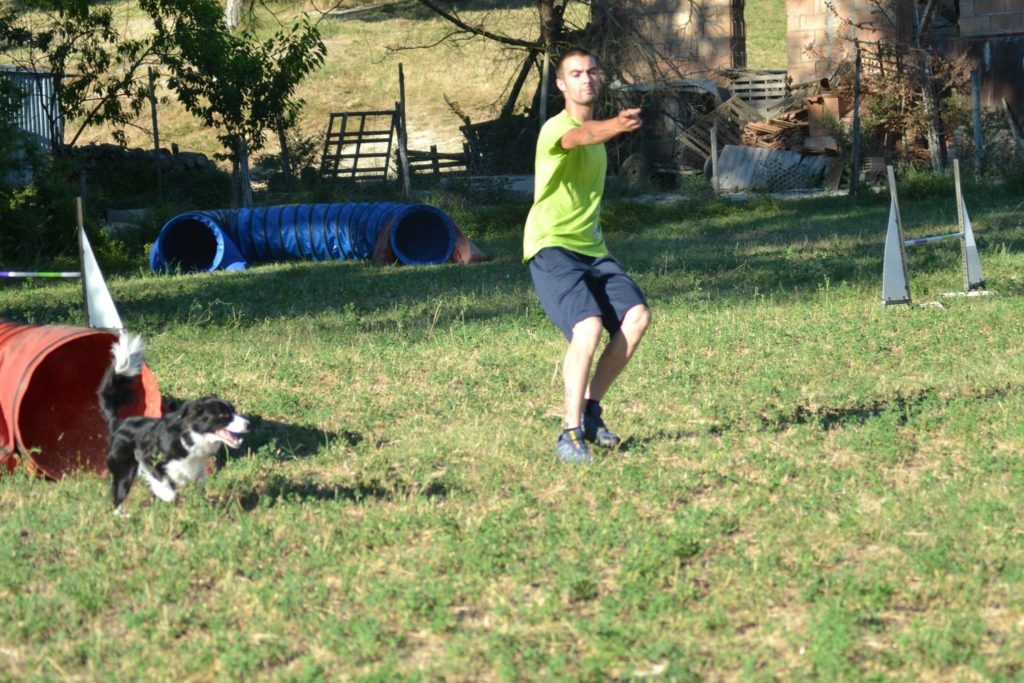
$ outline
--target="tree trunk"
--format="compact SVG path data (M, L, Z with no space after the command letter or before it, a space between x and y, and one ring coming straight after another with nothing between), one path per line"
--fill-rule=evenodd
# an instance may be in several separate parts
M510 90L508 99L502 109L499 115L501 119L507 118L513 115L515 110L515 106L527 78L532 70L534 63L534 57L535 53L530 51L524 61L519 73Z
M290 163L290 156L287 142L285 126L283 118L279 116L277 120L277 129L280 147L280 157L282 176L286 188L291 189L293 180Z
M241 21L245 0L227 0L225 12L225 24L229 30L234 30Z
M932 81L932 72L930 67L927 63L929 55L925 54L922 58L922 74L923 82L921 86L921 92L926 121L926 132L928 147L931 153L932 169L940 172L945 166L945 143L941 118L937 99Z
M937 4L934 0L928 0L922 16L916 2L913 4L914 38L919 63L920 89L925 116L926 134L933 170L941 171L945 164L945 141L939 106L933 82L929 51L923 48L924 37L927 33Z
M249 155L247 143L244 137L240 136L238 140L237 157L238 178L241 207L247 209L253 207L253 199L251 179L249 163Z
M541 65L539 116L539 125L543 125L547 117L547 109L551 79L550 72L550 66L555 54L562 32L562 13L565 7L556 7L555 0L538 0L541 34L541 43L543 47L543 61Z

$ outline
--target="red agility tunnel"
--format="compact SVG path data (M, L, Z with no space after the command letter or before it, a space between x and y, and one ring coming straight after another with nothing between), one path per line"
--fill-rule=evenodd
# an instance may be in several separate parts
M19 453L30 470L57 480L76 469L102 473L106 472L107 427L98 407L97 388L112 358L110 350L117 334L87 328L64 326L37 326L0 321L0 472L11 471L17 466ZM161 416L162 407L158 385L149 368L143 366L136 403L123 411L123 415Z

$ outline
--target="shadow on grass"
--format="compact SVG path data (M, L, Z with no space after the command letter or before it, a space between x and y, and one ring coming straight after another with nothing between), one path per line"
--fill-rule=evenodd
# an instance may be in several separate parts
M671 431L660 430L644 436L630 436L624 439L619 446L615 450L623 452L643 452L650 444L657 443L681 441L690 439L713 432L713 428L704 432L677 430L669 430Z
M338 12L323 16L330 26L338 25L338 31L343 30L344 23L350 21L358 21L370 23L391 19L416 20L438 20L440 16L418 2L409 3L392 0L382 0L378 2L374 2L363 8L342 9ZM467 0L457 3L457 12L509 10L535 7L535 4L526 0Z
M959 400L984 401L1004 398L1020 389L1011 385L999 387L986 388L976 392L969 391L953 397L941 397L935 389L925 389L907 394L899 393L888 399L873 400L846 407L836 408L825 407L812 409L802 404L795 406L792 411L774 415L763 415L760 419L762 430L780 432L794 426L816 423L823 431L861 425L887 414L893 414L897 425L904 426L929 409Z
M274 506L279 502L336 501L359 503L370 501L390 501L421 497L429 499L446 498L453 489L452 484L443 477L418 482L391 470L384 478L374 478L350 484L324 484L304 478L294 479L275 469L270 475L232 488L218 502L221 506L235 503L246 512L262 507ZM250 415L251 427L246 443L250 451L256 453L268 452L275 462L275 467L285 462L315 455L325 446L341 441L352 448L365 441L361 433L346 431L336 433L317 428L269 420L256 415ZM218 469L224 466L229 459L242 459L239 453L222 449L218 459Z
M251 487L232 487L214 503L222 507L234 504L247 513L260 508L269 508L281 503L293 504L315 501L353 503L404 501L420 497L431 500L448 498L454 487L442 479L433 479L425 483L396 480L385 481L375 478L350 484L324 484L306 479L301 480L291 479L281 473L276 472L266 479L252 483Z
M280 462L304 458L315 455L324 447L340 443L354 448L365 440L361 433L345 430L339 433L329 431L314 427L292 424L266 419L258 415L249 415L250 430L245 442L249 450L256 453L270 451L274 459Z

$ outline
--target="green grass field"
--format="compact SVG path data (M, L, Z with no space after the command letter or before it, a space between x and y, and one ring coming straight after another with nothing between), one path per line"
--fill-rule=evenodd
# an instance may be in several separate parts
M539 309L518 254L526 205L451 204L447 208L494 260L473 266L375 267L361 263L290 263L207 275L110 277L108 284L126 324L146 338L149 361L165 395L181 399L216 391L255 420L247 445L212 478L204 494L188 489L175 506L158 502L143 485L131 492L128 519L111 515L106 480L87 474L51 483L20 473L1 479L0 679L9 680L947 680L1017 680L1024 676L1024 494L1024 383L1021 196L1004 190L969 189L968 200L992 297L943 299L944 307L880 307L880 274L888 198L720 203L707 199L663 205L611 202L604 216L609 243L649 296L655 320L633 363L605 401L607 419L627 443L583 469L563 466L552 456L561 399L559 363L565 343ZM77 286L28 282L0 288L0 316L29 322L82 324ZM947 243L910 250L911 287L922 304L961 286L958 249ZM914 236L954 230L953 192L916 198L901 195L905 229Z
M787 27L787 0L750 0L745 3L744 14L746 34L747 63L749 68L754 69L787 70L788 66Z

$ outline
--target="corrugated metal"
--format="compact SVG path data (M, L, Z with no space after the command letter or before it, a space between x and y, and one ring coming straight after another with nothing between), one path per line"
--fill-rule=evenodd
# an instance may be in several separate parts
M56 144L63 144L63 117L60 112L54 75L50 73L26 70L8 66L0 66L0 77L14 83L25 95L21 109L15 116L15 124L41 146L50 149Z

